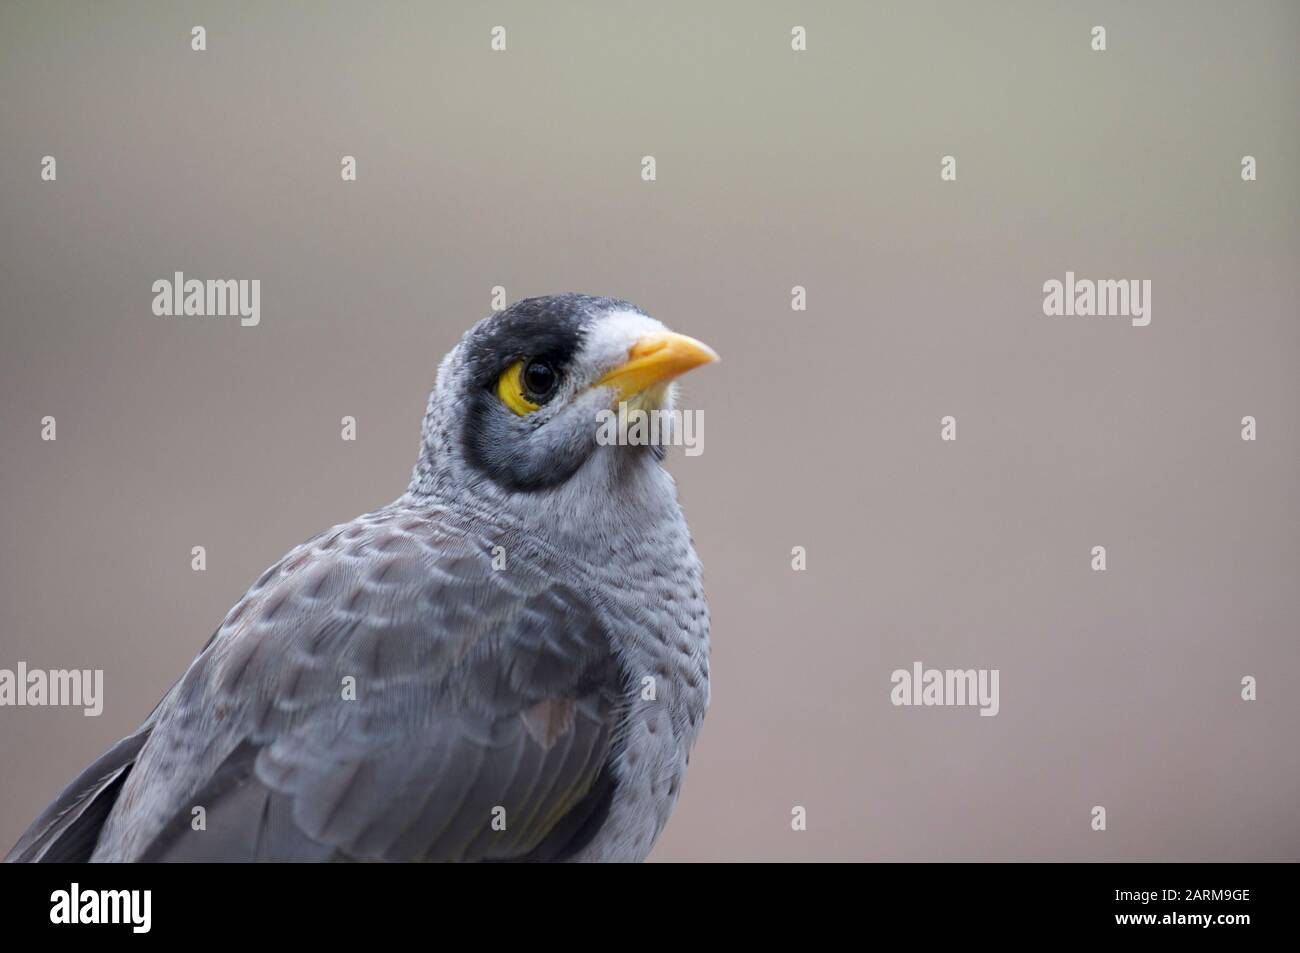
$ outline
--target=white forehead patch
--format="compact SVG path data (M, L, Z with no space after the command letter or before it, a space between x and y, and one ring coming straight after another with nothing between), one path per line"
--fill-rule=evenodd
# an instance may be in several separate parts
M668 329L659 321L637 311L624 310L609 312L598 319L586 332L584 343L574 362L589 377L595 377L626 360L629 349L644 335L663 332Z

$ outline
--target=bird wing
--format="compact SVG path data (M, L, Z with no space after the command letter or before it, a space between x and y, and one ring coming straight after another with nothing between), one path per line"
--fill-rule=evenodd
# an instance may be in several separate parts
M90 858L103 825L137 756L149 735L151 723L147 722L139 730L120 741L84 770L46 809L31 825L5 857L4 862L85 862Z
M626 691L602 612L524 540L449 524L437 516L382 511L305 543L259 580L164 702L107 826L96 858L160 860L487 860L564 858L589 841L608 811L614 783L611 772Z

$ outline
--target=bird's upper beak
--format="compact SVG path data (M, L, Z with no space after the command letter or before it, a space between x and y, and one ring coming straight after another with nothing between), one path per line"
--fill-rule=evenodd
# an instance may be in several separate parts
M644 335L629 350L627 360L604 375L594 386L615 388L618 401L624 401L656 385L665 384L693 368L720 360L719 355L706 344L688 336L672 332L661 332Z

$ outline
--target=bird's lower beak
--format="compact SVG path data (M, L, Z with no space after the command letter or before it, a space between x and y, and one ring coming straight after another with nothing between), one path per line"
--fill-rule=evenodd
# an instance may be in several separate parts
M617 401L624 401L656 385L664 384L698 366L719 361L719 355L707 345L691 337L671 332L644 335L630 348L627 361L608 372L597 382L596 387L613 387L617 394Z

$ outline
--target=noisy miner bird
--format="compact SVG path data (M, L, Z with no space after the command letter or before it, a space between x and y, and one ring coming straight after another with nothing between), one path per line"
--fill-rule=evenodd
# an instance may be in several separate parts
M610 445L599 437L601 413L623 402L644 410L673 408L675 377L718 356L622 300L570 294L524 300L474 325L442 363L424 417L421 453L406 493L382 509L333 528L296 548L258 579L143 725L85 770L25 833L6 859L20 861L636 861L645 859L677 801L691 748L707 709L709 620L698 559L659 445Z

